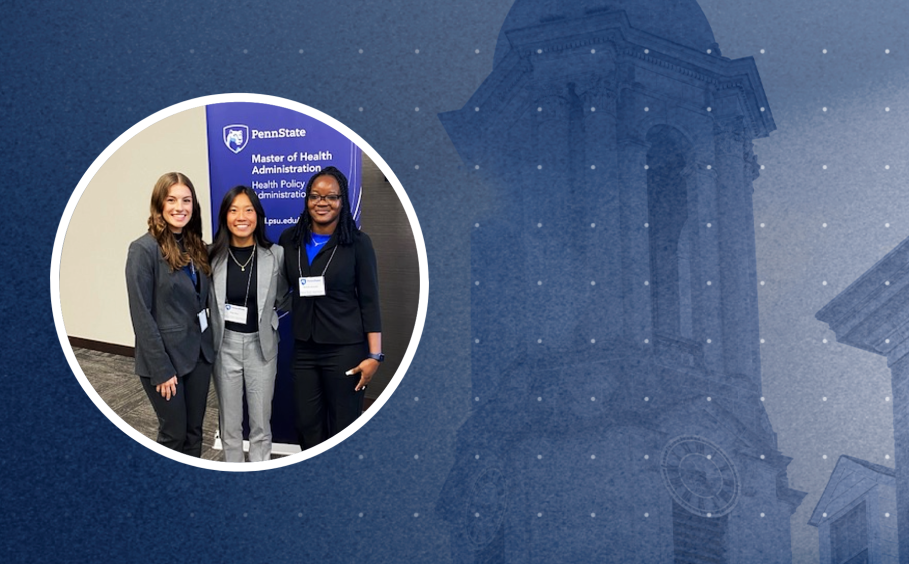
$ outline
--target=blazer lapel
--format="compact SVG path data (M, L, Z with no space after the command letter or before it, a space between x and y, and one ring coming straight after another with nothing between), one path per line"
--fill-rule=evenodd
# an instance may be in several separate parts
M210 290L210 282L208 277L202 270L197 270L196 273L199 280L199 292L201 303L201 307L208 307L208 297Z
M318 276L322 275L323 270L327 264L328 258L331 254L332 249L337 246L338 240L337 229L331 236L329 240L322 247L314 258L311 267L311 276Z
M226 273L227 269L226 256L218 260L213 269L213 281L215 290L214 294L217 302L217 296L226 296ZM219 308L224 305L218 302L217 307Z
M257 246L256 259L258 263L257 268L257 309L258 315L257 319L261 322L265 308L270 283L273 278L272 273L274 269L274 255L271 250Z
M194 293L196 293L196 289L193 284L191 277L185 273L182 269L178 269L178 271L181 276L177 278L179 280L178 284L184 285ZM201 299L206 298L204 282L204 273L198 270L197 269L196 274L199 281L199 289L198 293ZM170 272L170 264L164 259L163 252L159 252L158 260L159 262L159 268L161 272Z
M301 244L300 247L296 247L296 255L297 253L299 272L300 276L306 277L310 276L311 267L310 267L306 250L305 244ZM289 252L286 248L284 252ZM287 257L285 254L285 260Z

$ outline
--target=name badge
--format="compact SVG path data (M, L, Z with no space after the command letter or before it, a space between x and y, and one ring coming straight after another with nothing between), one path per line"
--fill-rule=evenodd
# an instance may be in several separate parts
M325 296L325 284L323 276L316 276L312 277L299 277L299 297L310 297Z
M248 307L230 304L225 304L224 318L226 322L230 322L234 323L243 324L247 324Z
M198 313L199 324L200 323L201 332L205 332L208 327L207 314L205 308Z

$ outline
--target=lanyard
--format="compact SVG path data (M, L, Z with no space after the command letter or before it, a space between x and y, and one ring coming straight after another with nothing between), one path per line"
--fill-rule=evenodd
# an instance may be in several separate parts
M247 306L249 293L251 282L252 275L255 270L255 260L256 250L254 247L251 261L253 266L250 270L247 281L246 292L243 307L246 308ZM236 259L233 260L237 263Z
M191 258L190 264L184 266L180 269L189 276L191 280L194 287L196 286L197 282L196 271L194 265L194 263ZM185 268L186 266L190 266L190 270L188 272Z
M324 277L337 249L337 244L333 249L328 262L323 270L321 276ZM302 244L298 248L298 269L299 277L303 278L302 272L301 261L301 250Z
M200 290L196 270L192 258L189 265L191 270L187 271L185 266L180 269L190 278L190 279L197 296L201 301L199 294Z
M187 274L190 278L192 284L197 298L197 302L201 308L202 301L200 291L200 285L192 257L190 256L190 270ZM182 253L186 252L184 248L182 236L177 239L175 234L175 238L179 248ZM185 273L185 266L182 268Z
M200 292L199 281L196 270L194 264L194 262L191 258L189 266L190 268L188 272L185 266L181 268L181 271L187 275L190 279L195 295L196 293L197 303L202 309L202 301Z
M194 266L194 262L190 254L190 271L188 274L198 295L197 280L196 271ZM179 250L183 253L186 253L183 243L182 235L179 239L175 234L174 237L178 245Z
M250 258L246 264L252 263L253 265L248 276L246 291L243 307L247 307L250 286L252 274L255 267L255 258L257 254L257 245L254 244ZM245 265L241 265L240 263L233 254L228 246L228 252L230 257L237 266L241 268L241 271L245 270Z

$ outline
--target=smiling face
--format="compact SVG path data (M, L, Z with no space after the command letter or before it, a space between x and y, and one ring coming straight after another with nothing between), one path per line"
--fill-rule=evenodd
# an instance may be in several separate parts
M319 234L332 234L338 224L342 202L340 186L335 178L327 174L318 177L310 188L310 192L307 196L307 209L312 222L312 232Z
M161 212L163 218L172 232L178 234L182 233L183 229L190 221L192 217L193 205L192 193L189 187L183 184L178 183L171 186L165 199L163 205Z
M235 197L228 210L226 219L227 227L231 234L231 245L238 247L247 247L253 245L253 238L257 223L257 214L247 194L241 193Z

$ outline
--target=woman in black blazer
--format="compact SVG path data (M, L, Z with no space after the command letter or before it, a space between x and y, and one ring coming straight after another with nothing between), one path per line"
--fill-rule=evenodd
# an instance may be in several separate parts
M206 247L202 240L201 211L192 182L184 175L173 171L160 177L152 192L147 233L130 244L126 267L126 278L130 313L135 336L135 369L158 417L159 427L157 441L164 446L195 457L202 456L202 427L214 355L206 308L208 301L210 269Z
M347 178L336 167L327 167L310 178L306 186L306 205L296 225L284 231L279 240L284 250L285 273L293 288L292 314L294 339L293 369L296 430L301 449L309 448L340 432L356 419L362 411L364 391L383 360L376 260L370 237L358 229L351 214Z

